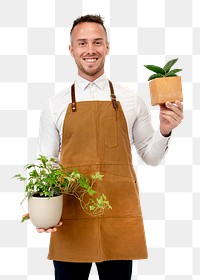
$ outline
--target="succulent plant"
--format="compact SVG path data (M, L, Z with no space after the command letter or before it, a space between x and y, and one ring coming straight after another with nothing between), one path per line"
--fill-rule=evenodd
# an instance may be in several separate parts
M152 71L156 73L152 75L151 75L148 80L149 81L153 79L158 78L168 77L177 76L176 73L182 71L182 69L175 69L171 70L171 67L177 62L178 58L174 59L173 59L167 62L163 68L159 67L160 66L150 65L144 65L147 69Z

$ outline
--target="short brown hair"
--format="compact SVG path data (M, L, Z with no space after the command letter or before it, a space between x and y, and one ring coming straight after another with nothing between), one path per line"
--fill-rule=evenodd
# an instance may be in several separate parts
M75 26L81 23L86 22L92 22L100 24L104 29L106 34L106 38L107 37L107 33L106 29L104 25L104 21L102 17L99 15L91 15L90 14L83 16L79 17L75 20L74 20L70 33L71 36L73 30Z

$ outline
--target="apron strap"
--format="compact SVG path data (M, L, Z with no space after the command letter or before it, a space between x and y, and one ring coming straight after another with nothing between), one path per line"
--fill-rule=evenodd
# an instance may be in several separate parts
M116 99L116 95L114 93L114 89L111 81L109 80L110 93L112 93L110 95L113 106L116 111L118 107Z
M71 89L71 93L72 107L72 111L75 112L76 110L76 105L75 90L75 84L72 84Z
M111 100L114 108L116 111L118 107L116 99L116 95L114 93L114 89L111 81L109 79L110 94ZM75 84L72 84L71 88L71 92L72 108L72 112L75 112L76 110L76 105L75 90Z

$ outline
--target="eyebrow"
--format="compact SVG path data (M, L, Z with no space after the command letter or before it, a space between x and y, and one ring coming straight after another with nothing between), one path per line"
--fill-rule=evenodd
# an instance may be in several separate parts
M77 39L77 43L79 41L86 41L88 40L83 38L81 39ZM95 38L93 41L103 40L103 38Z

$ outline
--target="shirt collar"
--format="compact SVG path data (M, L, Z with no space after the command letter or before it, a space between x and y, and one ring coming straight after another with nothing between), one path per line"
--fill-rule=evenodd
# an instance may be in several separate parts
M102 90L106 84L107 80L106 75L104 74L102 75L98 78L92 82L89 81L83 78L78 75L77 76L75 83L79 86L82 91L84 91L90 84L94 84L99 88Z

